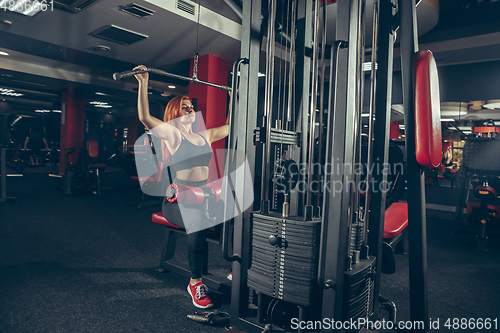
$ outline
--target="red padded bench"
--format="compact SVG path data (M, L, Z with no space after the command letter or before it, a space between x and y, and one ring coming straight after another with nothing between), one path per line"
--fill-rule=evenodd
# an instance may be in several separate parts
M406 253L407 235L405 229L408 225L408 207L407 203L401 202L395 202L387 208L385 212L384 225L382 268L382 272L386 274L393 274L396 270L395 252L402 253Z

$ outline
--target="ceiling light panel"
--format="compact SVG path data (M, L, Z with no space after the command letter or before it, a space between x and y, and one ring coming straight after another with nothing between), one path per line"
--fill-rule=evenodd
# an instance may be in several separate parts
M125 6L120 6L119 10L134 16L142 18L142 17L154 15L155 11L139 5L132 3Z
M136 42L144 39L149 38L149 36L123 28L113 25L106 25L90 33L91 36L103 39L124 45L129 45Z

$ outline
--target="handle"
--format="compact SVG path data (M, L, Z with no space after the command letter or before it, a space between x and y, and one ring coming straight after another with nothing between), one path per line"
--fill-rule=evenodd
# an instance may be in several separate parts
M147 67L145 70L130 70L119 73L113 73L113 79L117 81L123 78L132 76L136 74L139 74L147 72L160 75L174 78L195 83L203 84L228 91L232 91L230 87L213 83L200 80L196 78L185 77L180 75L169 73L165 71L159 69Z
M319 287L325 289L331 288L335 289L335 284L333 280L329 279L325 281L325 266L326 246L327 226L325 222L326 215L327 214L323 213L323 222L321 228L320 244L319 253L318 275L317 279ZM331 54L331 68L334 69L334 83L336 88L337 78L338 52L341 47L347 47L347 42L343 41L337 41L332 45ZM333 113L335 115L335 103ZM326 209L324 204L323 209ZM325 183L327 181L325 178Z
M228 155L232 148L236 155L235 147L230 146L233 139L234 127L234 123L232 117L232 113L234 113L236 108L236 95L238 80L238 69L241 64L248 64L249 60L246 58L240 58L234 62L233 69L231 101L230 100L231 107L229 115L229 119L228 150ZM230 255L229 252L229 222L224 218L226 221L223 225L223 229L222 250L224 259L231 262L236 261L241 262L241 256L237 254ZM234 159L232 159L228 156L227 155L224 176L227 177L228 182L231 182L229 171L229 166ZM227 195L233 192L231 187L231 191L226 190L225 192L226 198L225 202L227 203ZM234 246L233 248L233 254L234 252ZM233 184L228 184L232 186Z

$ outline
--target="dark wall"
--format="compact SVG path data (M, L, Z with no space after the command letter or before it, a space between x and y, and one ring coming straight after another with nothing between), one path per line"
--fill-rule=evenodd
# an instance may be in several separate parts
M449 66L438 67L438 71L440 80L440 85L441 101L446 102L456 101L460 102L465 101L477 100L500 99L500 61L494 61L492 62L486 62Z
M441 102L464 102L478 100L500 99L500 61L493 61L491 62L486 62L438 67L438 71L440 86L440 98ZM401 71L395 71L393 75L392 104L402 104L402 90ZM366 74L365 78L364 105L369 105L369 94L370 76Z

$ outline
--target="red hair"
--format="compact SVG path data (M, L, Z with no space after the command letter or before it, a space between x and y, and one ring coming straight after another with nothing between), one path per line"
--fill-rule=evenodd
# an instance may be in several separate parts
M170 100L165 109L163 121L168 123L174 127L179 128L177 121L174 120L181 116L182 101L187 100L191 101L190 96L177 96ZM168 149L164 140L161 140L161 146L163 161L166 163L170 162L171 156L170 152Z

